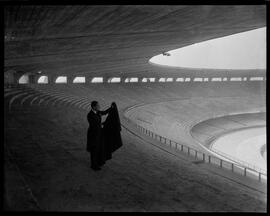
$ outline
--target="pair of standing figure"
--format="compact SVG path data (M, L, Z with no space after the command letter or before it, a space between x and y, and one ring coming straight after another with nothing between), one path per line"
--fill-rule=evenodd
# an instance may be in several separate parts
M115 102L112 103L110 108L104 111L100 111L100 107L98 101L91 101L91 109L87 116L87 121L88 119L89 126L87 134L87 150L90 154L91 168L94 170L100 170L102 165L104 165L106 161L112 158L112 153L123 145L120 132L121 128L120 120L118 110ZM105 122L101 123L101 116L108 114L107 118L106 118Z

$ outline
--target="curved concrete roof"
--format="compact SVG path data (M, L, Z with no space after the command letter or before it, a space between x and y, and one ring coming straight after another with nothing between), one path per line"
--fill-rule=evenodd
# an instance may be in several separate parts
M29 5L17 6L5 6L4 12L5 22L5 70L13 69L28 72L36 72L41 70L45 73L51 75L59 75L112 76L124 74L160 74L171 69L159 68L148 63L150 58L163 52L206 40L241 32L266 26L266 5L229 5L225 6L217 5L213 6L199 5L167 6L159 5L143 6L129 5L71 6L33 6ZM170 72L177 73L179 69Z

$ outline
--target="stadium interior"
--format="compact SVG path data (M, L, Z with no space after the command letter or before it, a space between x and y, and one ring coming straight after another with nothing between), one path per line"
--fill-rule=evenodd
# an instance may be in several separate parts
M208 40L264 27L266 26L266 5L80 5L4 5L4 12L4 71L4 209L9 211L85 211L194 212L266 212L267 194L267 169L238 159L214 149L215 141L230 133L257 128L266 129L266 69L209 69L164 67L150 64L149 59L164 52ZM102 109L108 108L113 101L117 104L121 120L123 145L99 172L93 172L89 165L89 155L86 151L87 117L92 100L98 100ZM256 150L266 165L266 143L262 142Z

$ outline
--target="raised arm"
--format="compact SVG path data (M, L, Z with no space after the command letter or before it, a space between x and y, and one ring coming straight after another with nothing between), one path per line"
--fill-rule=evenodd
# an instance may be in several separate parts
M108 114L111 108L110 106L109 108L103 111L98 111L99 114L104 115Z

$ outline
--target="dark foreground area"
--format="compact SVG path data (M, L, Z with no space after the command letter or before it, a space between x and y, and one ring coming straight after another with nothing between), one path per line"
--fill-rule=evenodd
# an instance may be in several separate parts
M173 156L152 145L124 129L122 131L122 135L124 146L114 154L112 160L108 161L101 171L95 172L90 169L89 156L85 149L87 124L85 111L70 107L43 107L34 106L11 110L5 116L5 210L80 211L173 211L196 212L204 211L227 212L240 212L244 211L259 212L266 212L266 194L254 190L212 173L196 164L190 159L185 156Z

